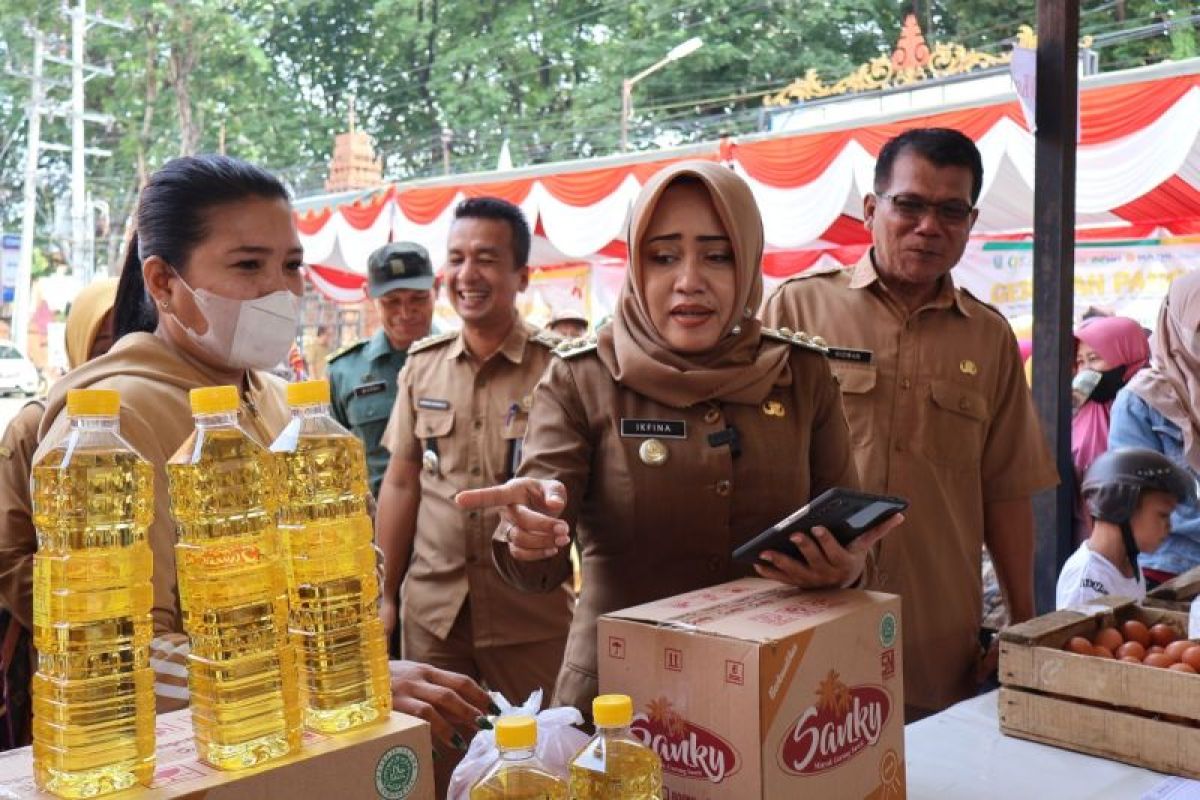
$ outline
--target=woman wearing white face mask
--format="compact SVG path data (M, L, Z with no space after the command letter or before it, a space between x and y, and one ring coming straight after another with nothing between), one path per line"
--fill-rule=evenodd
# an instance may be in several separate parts
M166 463L193 430L189 390L203 386L236 385L242 392L240 418L244 429L268 445L289 421L283 382L264 372L285 357L296 333L299 299L303 290L302 253L285 187L273 176L249 163L218 156L176 158L153 175L142 191L137 212L137 232L129 243L113 314L118 342L108 353L67 374L52 390L39 436L43 449L66 429L65 398L69 388L117 389L121 397L121 434L155 466L155 518L148 535L153 554L154 630L151 653L159 711L187 705L186 657L189 639L182 631L174 560L175 527L170 512ZM488 696L469 679L406 662L392 662L394 707L427 718L439 737L450 739L450 724L471 723L487 709Z
M174 159L152 176L140 196L135 233L128 246L113 313L118 342L107 354L66 375L50 393L41 430L42 449L56 441L66 426L65 400L68 389L115 389L121 394L121 434L156 467L154 522L148 534L154 558L153 650L160 711L187 704L185 661L187 642L180 619L174 558L175 528L170 512L165 464L194 428L188 391L202 386L235 385L242 390L241 423L261 442L268 445L288 421L283 383L261 371L283 359L296 332L298 301L303 290L302 253L285 187L270 174L250 164L219 156Z

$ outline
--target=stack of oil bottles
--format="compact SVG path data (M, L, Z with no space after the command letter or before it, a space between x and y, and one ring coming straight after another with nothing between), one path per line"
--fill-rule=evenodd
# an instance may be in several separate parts
M288 386L292 421L269 449L239 426L240 394L233 386L198 388L189 395L196 428L167 464L172 514L177 525L176 564L183 623L190 640L187 669L194 734L199 757L221 770L245 769L298 751L302 724L322 733L344 732L386 718L391 707L386 647L376 607L379 595L362 444L329 416L329 384L317 380ZM34 682L34 776L38 787L65 798L94 797L151 782L154 770L154 677L149 661L152 559L146 533L154 517L154 468L120 436L118 393L99 389L68 392L69 430L33 467L32 484L38 546L34 568L34 623L38 662Z

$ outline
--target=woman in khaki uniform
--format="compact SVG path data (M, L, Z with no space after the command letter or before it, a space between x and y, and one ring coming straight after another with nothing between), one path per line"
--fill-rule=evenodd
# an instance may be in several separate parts
M65 397L70 388L108 388L121 393L121 435L155 466L155 517L147 535L153 553L154 631L150 654L156 667L155 688L159 711L185 706L188 697L185 664L189 641L182 627L174 562L175 526L171 516L165 464L194 428L188 393L199 386L235 385L241 389L240 419L245 429L265 445L271 443L289 419L283 383L264 371L285 359L296 332L298 301L303 291L302 252L286 190L275 177L251 164L220 156L176 158L151 177L139 200L136 232L129 244L114 312L118 342L108 353L66 376L49 395L38 457L66 431ZM436 734L450 740L452 723L471 727L488 706L487 695L468 679L402 662L393 664L393 706L430 720Z
M826 489L857 484L840 397L820 346L804 335L763 329L754 317L762 297L762 223L748 185L726 168L707 162L684 162L665 169L646 185L633 209L629 231L630 265L614 319L593 342L565 344L535 393L519 476L502 486L459 494L463 507L505 506L492 551L504 578L527 591L551 591L571 575L567 546L573 533L582 553L583 585L554 699L587 712L597 691L595 619L603 613L730 580L748 572L732 563L731 551ZM895 519L843 549L825 530L793 537L807 563L770 553L771 566L755 567L761 575L805 587L849 586L862 576L870 547L900 520Z

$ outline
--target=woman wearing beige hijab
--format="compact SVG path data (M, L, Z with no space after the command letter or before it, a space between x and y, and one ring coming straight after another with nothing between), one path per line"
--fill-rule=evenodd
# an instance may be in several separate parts
M1160 452L1187 469L1195 476L1200 475L1200 271L1182 275L1173 282L1161 308L1156 329L1151 340L1151 366L1135 375L1116 397L1110 412L1108 449L1140 447ZM1200 564L1200 506L1180 502L1171 516L1171 532L1164 544L1153 554L1142 554L1138 561L1150 588Z
M857 484L839 392L819 346L806 336L763 329L755 316L762 297L762 221L748 186L728 169L712 163L685 162L666 168L645 186L632 211L628 235L630 265L612 324L602 327L595 341L564 344L535 393L518 477L503 486L462 493L457 500L463 507L504 506L494 542L495 563L508 581L529 591L549 591L572 574L567 545L575 537L582 555L583 585L555 694L555 703L575 705L586 713L597 691L595 618L607 612L723 582L753 572L731 562L732 551L827 488ZM756 567L760 575L804 587L845 586L861 578L870 546L899 522L897 518L843 549L825 530L793 537L807 564L774 552L771 566Z

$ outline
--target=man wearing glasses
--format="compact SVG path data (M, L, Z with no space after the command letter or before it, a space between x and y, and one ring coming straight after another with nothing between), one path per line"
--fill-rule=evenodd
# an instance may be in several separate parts
M874 176L874 192L864 198L865 225L872 235L872 248L852 270L815 270L784 283L769 300L763 315L767 324L818 333L829 343L830 364L841 387L858 469L865 490L906 497L912 502L904 527L882 543L870 588L902 596L906 716L910 722L971 696L995 664L995 649L985 653L979 643L981 612L981 544L987 544L1014 623L1034 615L1032 494L1056 484L1056 473L1038 424L1013 333L1003 315L954 285L950 272L962 255L976 217L983 172L980 154L971 139L950 129L915 129L890 140L879 153Z

